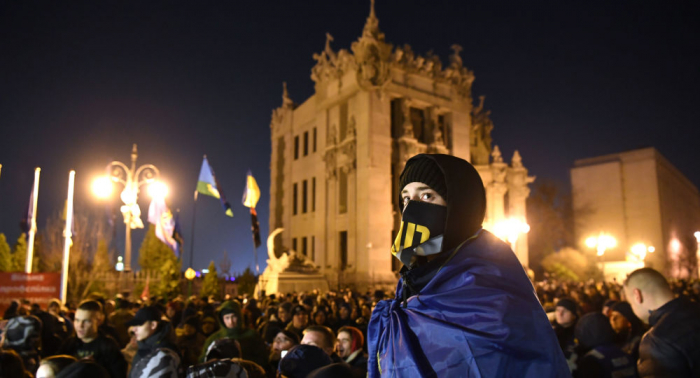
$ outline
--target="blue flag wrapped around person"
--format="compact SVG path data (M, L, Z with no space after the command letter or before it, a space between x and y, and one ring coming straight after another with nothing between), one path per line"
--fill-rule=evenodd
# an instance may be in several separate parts
M508 244L481 228L485 213L485 190L478 172L466 161L449 155L417 155L408 161L400 179L400 207L403 211L400 231L391 252L404 263L395 298L377 303L368 326L369 377L561 377L571 375L547 317L522 266Z

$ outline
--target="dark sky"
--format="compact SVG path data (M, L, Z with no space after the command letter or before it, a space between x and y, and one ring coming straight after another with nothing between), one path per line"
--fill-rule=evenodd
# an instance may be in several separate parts
M282 81L287 81L291 97L300 103L313 93L312 54L323 49L326 31L335 36L334 49L347 48L359 37L369 10L369 1L233 1L179 2L174 1L96 2L7 1L0 3L0 180L0 229L13 243L19 233L18 223L27 204L35 166L42 167L38 220L42 228L50 215L62 209L69 169L76 169L76 210L93 211L102 207L90 194L90 182L112 158L127 162L132 143L139 144L139 163L155 163L171 189L170 206L181 209L187 249L191 238L192 198L203 154L207 154L236 213L234 220L225 217L217 199L199 197L194 267L200 270L227 250L233 261L233 271L241 271L253 262L248 213L240 202L247 169L251 169L264 193L258 208L264 240L268 231L270 114L281 102ZM697 167L700 118L700 2L652 1L523 2L378 0L376 8L381 30L393 45L410 44L417 53L436 52L446 64L452 43L462 44L464 64L475 72L474 97L484 94L495 125L493 136L508 161L517 148L532 175L568 185L568 170L576 159L654 145L696 185L700 185L700 172ZM144 231L134 232L134 252L138 250ZM146 213L149 199L143 194L140 207ZM119 223L119 247L123 248L123 229ZM262 270L266 253L264 247L259 250Z

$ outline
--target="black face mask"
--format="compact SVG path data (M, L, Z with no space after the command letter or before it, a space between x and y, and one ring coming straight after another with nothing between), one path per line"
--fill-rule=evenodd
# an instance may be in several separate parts
M392 254L400 260L404 265L409 266L414 256L426 256L436 254L442 251L443 236L445 229L447 207L420 201L409 201L408 205L404 208L400 229L395 241L391 248Z

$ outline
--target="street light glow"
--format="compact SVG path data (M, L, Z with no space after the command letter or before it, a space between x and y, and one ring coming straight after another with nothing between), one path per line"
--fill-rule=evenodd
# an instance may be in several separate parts
M149 195L153 198L164 198L166 197L168 193L168 189L167 185L160 181L155 181L148 186L147 190Z
M593 236L587 238L585 242L587 247L592 248L596 248L597 252L597 256L603 256L606 250L617 246L617 240L612 236L608 234L601 232L597 237Z
M113 190L113 186L111 181L109 177L103 177L98 178L93 181L92 188L93 193L99 198L107 198L111 195Z

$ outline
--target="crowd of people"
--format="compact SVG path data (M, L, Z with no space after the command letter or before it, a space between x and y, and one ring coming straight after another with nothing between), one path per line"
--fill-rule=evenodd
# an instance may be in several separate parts
M367 328L374 305L388 296L381 290L359 294L351 290L292 293L265 296L261 302L247 297L225 298L221 303L212 298L176 298L167 302L161 298L132 301L119 297L113 300L92 296L75 306L62 306L58 300L51 301L47 308L21 301L14 302L4 314L5 325L0 363L0 377L182 377L365 377L367 373ZM674 372L673 376L692 376L698 372L698 366L689 366L683 361L677 361L662 348L683 349L683 334L698 331L699 313L693 303L700 303L700 282L673 281L663 289L667 281L653 270L646 270L637 280L632 276L627 288L616 282L560 282L549 280L536 282L534 288L549 317L573 377L621 377L656 376L660 372ZM643 303L653 306L670 307L661 314L644 315ZM651 324L658 330L646 336L656 341L640 351L641 340ZM641 304L633 304L623 299L640 294L645 297ZM696 345L693 357L700 363ZM679 327L677 320L687 323Z

